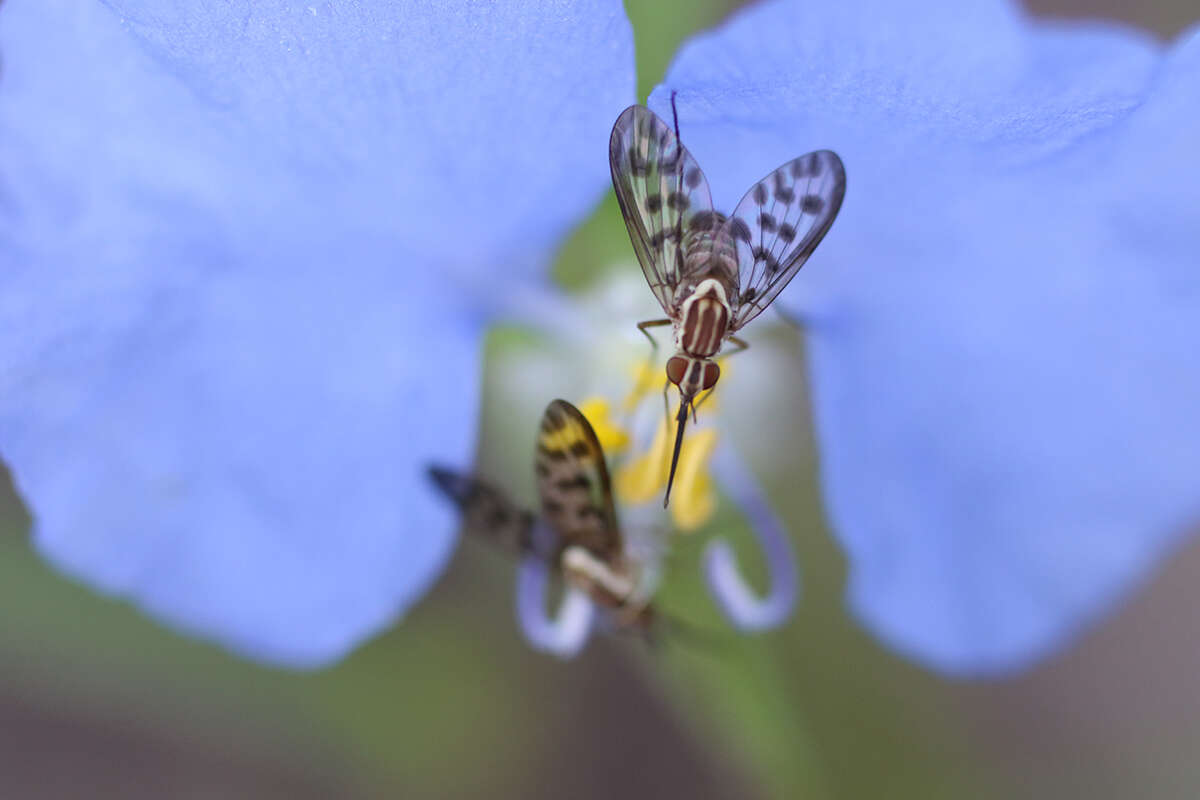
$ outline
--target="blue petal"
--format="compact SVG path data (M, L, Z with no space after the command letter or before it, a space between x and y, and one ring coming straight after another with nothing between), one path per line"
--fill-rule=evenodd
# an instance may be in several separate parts
M686 45L651 104L666 111L668 88L678 90L682 133L727 208L752 181L797 153L829 146L843 156L849 177L845 205L830 234L783 298L813 322L808 343L824 495L831 524L850 554L849 598L858 616L892 646L945 672L994 673L1026 665L1071 638L1142 580L1200 518L1200 370L1200 282L1194 264L1200 248L1200 155L1193 140L1200 125L1200 36L1191 33L1168 50L1133 30L1103 24L1036 23L1005 3L893 3L862 0L846 4L768 3L744 12L719 31Z
M0 90L0 364L0 448L34 517L36 546L67 572L136 603L168 622L258 658L310 666L336 658L417 600L446 562L457 520L426 485L426 462L469 463L477 410L479 338L497 287L535 281L561 235L596 201L608 181L603 154L611 121L633 95L632 35L618 0L529 4L232 2L201 8L185 3L12 1L0 10L0 48L6 56Z

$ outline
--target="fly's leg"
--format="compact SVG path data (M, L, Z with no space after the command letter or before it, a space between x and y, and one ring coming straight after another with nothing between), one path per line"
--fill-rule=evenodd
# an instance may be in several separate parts
M636 324L638 329L644 334L651 344L653 349L652 354L657 352L658 342L649 332L647 328L660 327L671 324L671 320L667 318L643 321Z
M667 318L662 319L648 320L637 323L637 328L646 336L652 347L647 359L646 364L641 373L643 375L649 374L658 351L658 342L647 329L659 327L671 324L671 320ZM631 396L626 409L627 415L632 413L636 405L636 400L639 395L640 385L640 375L639 382ZM667 386L664 386L664 405L667 406ZM629 422L627 418L625 427L629 428ZM669 409L666 414L669 416Z
M636 324L639 329L644 334L651 344L652 348L647 360L643 373L647 373L652 366L658 351L658 342L649 332L648 328L660 327L671 324L671 320L667 318L643 321Z

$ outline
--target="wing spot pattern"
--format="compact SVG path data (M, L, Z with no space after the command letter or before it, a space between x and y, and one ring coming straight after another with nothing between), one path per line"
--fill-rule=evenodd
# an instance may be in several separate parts
M629 170L632 175L638 177L645 177L649 174L650 168L649 160L638 152L638 148L636 144L629 147Z
M544 445L539 444L537 449L539 455L553 461L564 461L567 457L567 453L560 449L555 449L549 448Z
M590 486L590 482L587 476L582 473L577 473L572 476L560 479L555 482L555 487L559 490L564 492L574 489L581 489L586 490Z
M778 271L779 265L777 260L770 251L765 248L760 246L755 246L752 251L753 257L756 263L760 262L764 263L767 273L772 274Z
M814 194L808 194L803 197L801 201L801 207L804 213L811 214L818 214L824 209L824 201L821 196Z
M695 231L709 231L716 227L718 218L716 212L708 210L702 210L693 215L689 221L689 229Z
M793 200L795 196L794 188L788 183L786 171L781 169L773 173L774 189L774 196L777 201L785 205L789 205Z
M748 244L751 242L751 234L749 226L744 220L739 217L735 217L731 220L730 227L730 232L735 239L740 240Z

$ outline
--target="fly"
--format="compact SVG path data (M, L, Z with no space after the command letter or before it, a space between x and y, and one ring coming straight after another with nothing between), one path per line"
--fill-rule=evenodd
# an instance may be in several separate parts
M647 328L672 325L675 352L666 362L667 380L678 388L681 400L676 417L676 433L664 503L668 504L689 411L694 415L697 396L715 386L721 374L716 358L726 340L740 350L749 346L734 334L769 305L804 264L826 234L841 207L845 190L845 172L840 158L830 150L815 151L786 162L752 186L729 216L713 209L707 178L681 140L672 92L673 129L646 107L633 105L619 115L611 132L609 156L613 185L636 254L651 289L666 314L665 318L640 322L637 327L658 347Z

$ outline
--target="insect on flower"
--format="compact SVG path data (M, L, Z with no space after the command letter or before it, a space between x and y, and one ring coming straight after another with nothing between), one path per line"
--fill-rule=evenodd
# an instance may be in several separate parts
M477 477L438 467L430 467L431 478L460 507L468 533L494 542L515 556L536 556L556 568L568 583L587 593L598 606L609 610L615 627L651 633L656 619L638 562L629 555L617 522L611 483L602 448L590 423L576 407L561 399L550 402L541 419L535 462L541 509L540 517L515 505L504 492Z
M716 384L721 370L714 359L727 339L740 350L749 345L734 335L774 300L821 242L840 209L845 191L845 172L840 158L830 150L818 150L787 162L753 185L729 217L713 209L706 176L680 140L674 93L671 96L674 130L646 107L631 105L615 121L610 140L610 165L613 184L634 249L649 285L668 317L637 324L657 350L657 343L646 329L672 323L676 352L666 362L666 378L680 390L675 440L664 502L668 504L689 408L695 416L696 397Z

